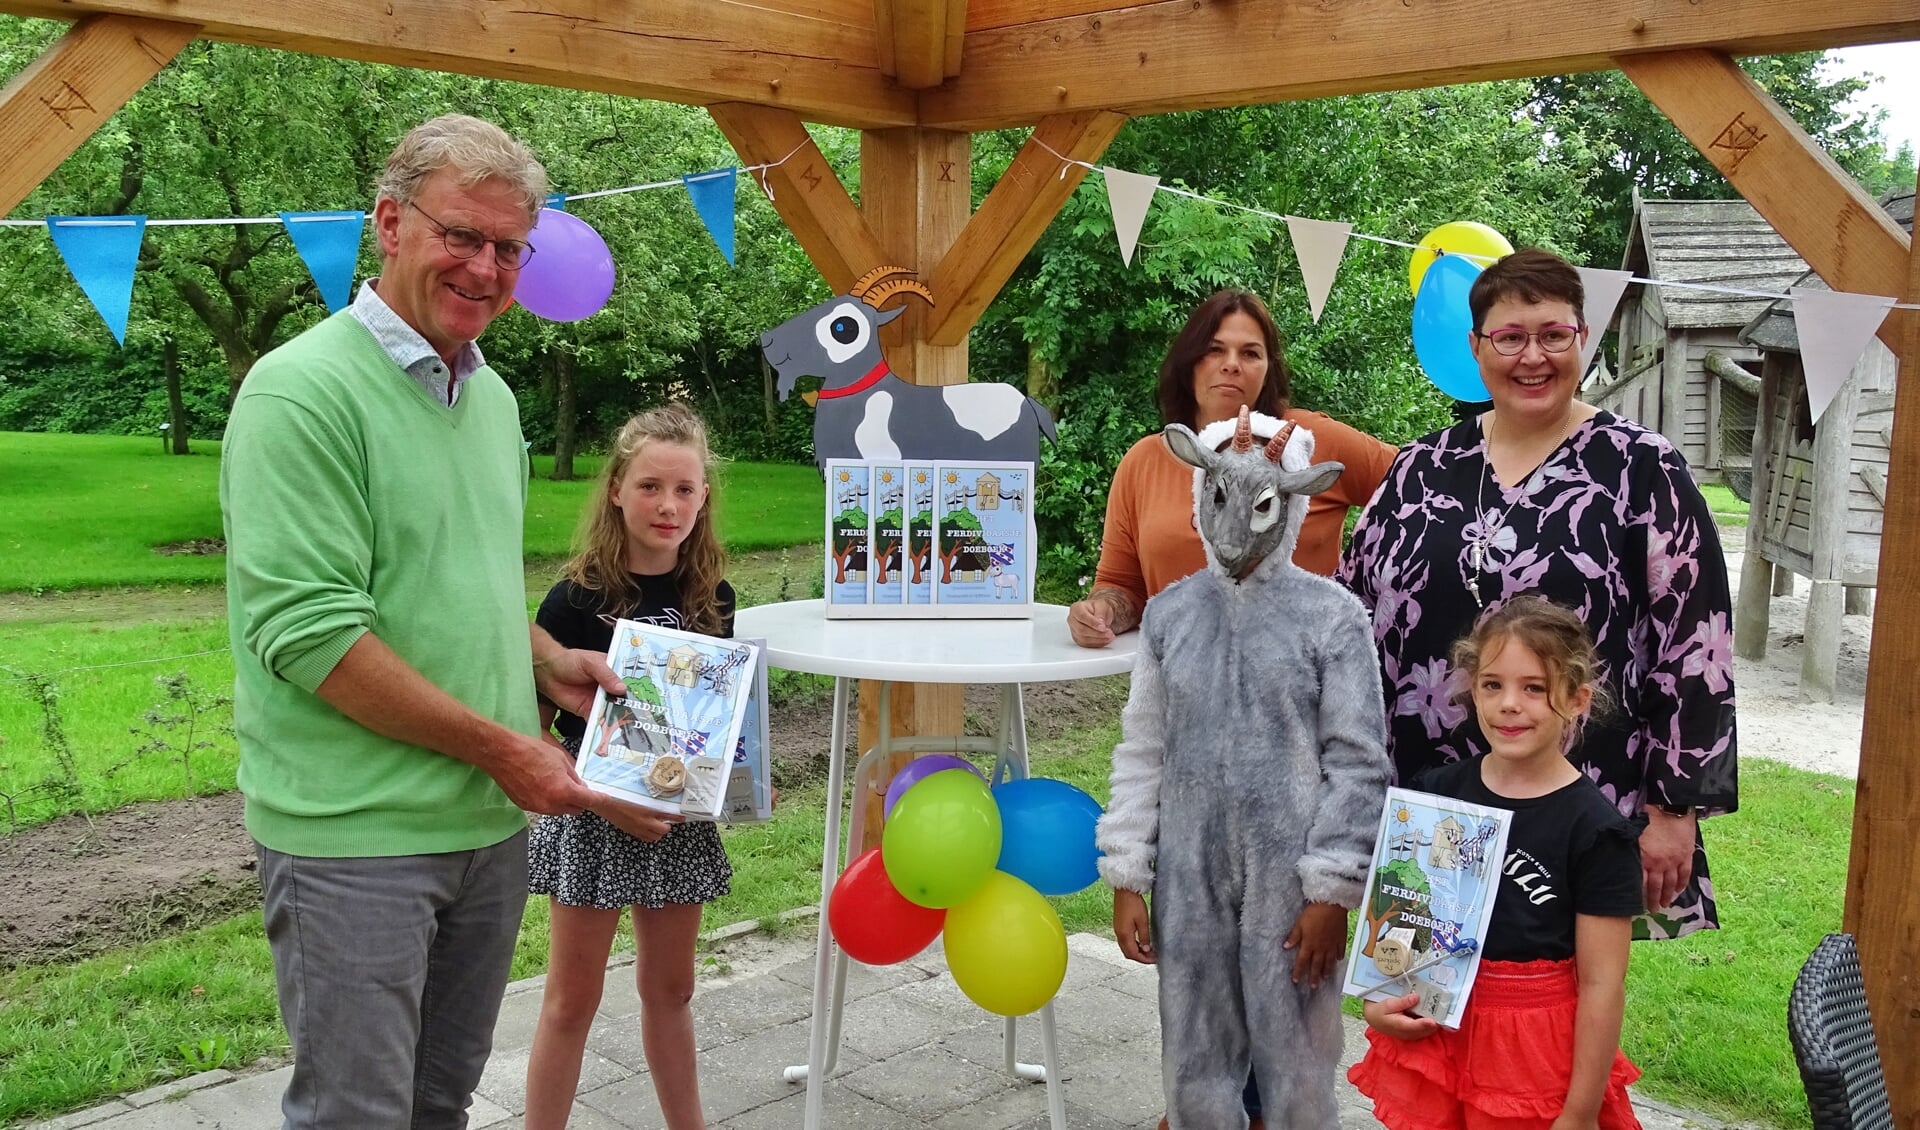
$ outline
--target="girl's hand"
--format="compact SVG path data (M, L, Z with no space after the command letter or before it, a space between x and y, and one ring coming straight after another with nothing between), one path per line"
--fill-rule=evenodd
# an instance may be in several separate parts
M1292 972L1292 981L1297 985L1305 976L1309 989L1318 989L1342 956L1346 939L1346 910L1335 903L1307 903L1286 939L1283 949L1298 949Z
M664 837L675 825L683 822L684 818L676 814L659 812L640 805L618 800L596 793L596 800L590 810L626 833L644 842L656 842Z
M1154 964L1158 961L1151 940L1149 911L1143 896L1138 892L1117 888L1114 893L1113 925L1115 934L1124 955L1135 962Z
M1407 1013L1420 1002L1418 992L1385 1001L1366 1000L1363 1004L1363 1016L1369 1027L1389 1037L1408 1041L1426 1038L1441 1028L1439 1022L1430 1018L1411 1016ZM1554 1130L1560 1130L1557 1122Z

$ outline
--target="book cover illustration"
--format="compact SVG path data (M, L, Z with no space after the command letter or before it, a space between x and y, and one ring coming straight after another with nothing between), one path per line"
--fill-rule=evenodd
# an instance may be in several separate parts
M1387 795L1347 966L1345 994L1381 1001L1418 991L1421 999L1413 1014L1434 1018L1448 1028L1457 1028L1479 966L1481 946L1492 912L1508 835L1510 811L1393 787Z
M932 602L933 529L935 489L935 468L930 464L910 464L907 469L908 488L907 539L905 558L905 603L926 605Z
M872 527L870 501L871 465L859 462L830 461L827 470L826 586L825 594L828 604L866 604L871 603L869 585L869 562Z
M937 467L936 604L998 604L1025 605L1031 603L1032 563L1034 543L1032 516L1028 503L1033 476L1032 464L942 464Z
M873 528L870 558L872 565L872 602L876 604L902 604L905 598L903 566L905 561L906 469L902 464L877 464L872 468Z
M750 645L622 619L616 623L607 661L629 688L624 698L597 692L576 765L584 781L595 790L654 809L710 820L720 815L744 714L753 690L758 649Z
M740 734L736 744L722 815L728 823L751 823L770 819L773 807L769 747L766 663L755 663L752 688L743 716ZM749 639L736 641L764 649L764 639Z

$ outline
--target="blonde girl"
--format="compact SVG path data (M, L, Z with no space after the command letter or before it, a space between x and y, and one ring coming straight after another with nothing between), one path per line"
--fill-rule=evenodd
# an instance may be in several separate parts
M1365 1005L1369 1050L1348 1076L1374 1103L1376 1117L1391 1130L1586 1130L1639 1128L1625 1089L1640 1073L1618 1048L1632 918L1644 906L1636 830L1568 758L1595 703L1598 660L1580 617L1536 595L1522 595L1495 609L1452 649L1453 668L1490 747L1485 756L1432 769L1414 782L1415 789L1515 812L1478 976L1458 1031L1409 1014L1418 994Z
M529 890L551 897L551 958L527 1076L526 1130L556 1130L565 1126L577 1088L586 1040L602 995L605 968L623 909L632 907L643 1048L668 1130L703 1128L692 1018L696 942L703 903L727 894L732 870L714 824L679 819L601 796L592 809L578 816L541 817L529 839ZM712 461L704 424L694 412L676 403L634 416L620 429L583 517L577 552L541 605L535 620L565 647L607 651L615 619L624 618L721 637L731 637L736 597L724 574L725 554L715 534L708 471ZM542 702L542 720L577 754L585 721Z

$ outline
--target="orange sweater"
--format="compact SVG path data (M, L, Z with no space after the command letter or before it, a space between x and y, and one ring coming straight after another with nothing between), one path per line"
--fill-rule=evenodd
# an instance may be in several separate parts
M1193 468L1175 458L1158 433L1139 440L1127 453L1117 469L1109 492L1096 585L1115 587L1132 594L1140 604L1169 585L1205 567L1204 549L1193 523ZM1384 478L1397 449L1324 414L1291 409L1283 417L1314 433L1314 462L1339 461L1346 469L1330 489L1311 498L1293 558L1297 566L1322 575L1331 575L1337 566L1344 521L1350 507L1365 505Z

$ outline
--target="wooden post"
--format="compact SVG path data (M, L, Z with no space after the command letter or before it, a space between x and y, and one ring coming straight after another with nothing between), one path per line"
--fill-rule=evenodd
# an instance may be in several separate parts
M1735 612L1735 653L1744 659L1760 660L1765 658L1770 616L1772 568L1765 556L1766 507L1770 504L1777 471L1769 462L1775 458L1774 447L1779 424L1774 407L1781 381L1778 360L1763 363L1753 455L1748 521L1745 536L1745 554Z
M1845 916L1846 929L1856 936L1893 1114L1900 1130L1920 1129L1920 1058L1909 1053L1920 1044L1920 967L1914 963L1913 941L1920 933L1920 760L1913 756L1920 729L1920 595L1920 311L1894 311L1888 319L1897 329L1900 380L1896 396L1878 575L1878 588L1861 748ZM1920 303L1920 254L1909 253L1903 301Z
M1685 408L1689 350L1686 330L1669 330L1666 335L1661 376L1661 412L1659 430L1682 454L1686 452Z
M925 280L967 224L971 208L970 135L946 131L906 128L862 133L861 210L887 262L916 269ZM898 375L919 384L957 384L967 380L967 345L964 338L954 345L938 346L928 341L931 311L917 299L907 298L906 314L882 329L882 343L890 365ZM890 712L894 735L962 734L964 727L961 686L945 684L894 684ZM878 844L883 828L882 804L886 785L912 755L902 754L877 767L871 782L855 781L855 803L864 805L862 849ZM859 699L859 751L870 749L878 739L878 682L861 681Z
M1811 700L1833 702L1844 606L1843 565L1852 474L1851 445L1856 406L1861 382L1857 366L1816 424L1813 458L1813 487L1810 514L1810 541L1812 568L1804 628L1805 645L1800 676L1802 690Z
M81 20L0 90L0 183L0 217L12 211L85 140L195 37L198 28L194 24L110 15L94 15Z

